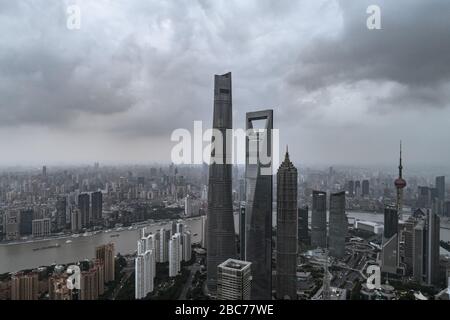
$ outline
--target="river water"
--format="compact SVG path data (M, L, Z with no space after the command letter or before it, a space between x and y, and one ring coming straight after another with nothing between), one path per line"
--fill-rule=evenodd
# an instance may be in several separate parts
M112 242L115 244L115 249L116 253L129 254L137 250L137 241L141 234L141 225L139 228L130 230L127 227L120 231L103 232L86 236L81 235L75 238L70 236L62 238L30 242L24 242L12 244L0 244L0 273L10 272L42 266L51 265L52 263L63 264L87 259L91 259L95 257L95 247ZM197 243L201 241L202 224L200 216L195 218L185 219L184 222L187 228L192 234L192 243ZM147 225L147 231L153 233L162 228L171 229L171 222L155 223ZM55 247L37 250L32 250L34 249L58 245L60 247Z
M50 265L53 263L62 264L79 261L85 259L91 259L95 257L95 247L111 242L115 244L116 253L129 254L136 251L137 242L141 233L141 227L130 230L126 228L120 231L113 230L107 233L103 232L96 234L85 236L80 235L76 238L70 236L62 238L30 242L24 242L13 244L0 244L0 273L10 272L42 266ZM192 234L192 243L200 243L202 235L202 224L200 216L183 220L187 228ZM377 213L347 212L348 217L368 221L383 223L384 215ZM154 233L161 228L171 229L171 222L164 222L162 223L155 223L147 225L147 230ZM450 241L450 230L441 228L441 240ZM237 213L234 217L235 226L235 230L238 231L239 222ZM39 248L47 247L56 245L60 246L38 250L32 250ZM441 255L448 252L441 248ZM276 212L274 212L274 224L276 224Z

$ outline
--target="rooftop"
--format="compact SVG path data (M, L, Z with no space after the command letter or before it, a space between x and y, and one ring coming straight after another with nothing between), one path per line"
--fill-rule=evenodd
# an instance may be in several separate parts
M250 262L233 259L228 259L228 260L219 265L219 267L237 270L242 270L248 267L250 267L251 263Z

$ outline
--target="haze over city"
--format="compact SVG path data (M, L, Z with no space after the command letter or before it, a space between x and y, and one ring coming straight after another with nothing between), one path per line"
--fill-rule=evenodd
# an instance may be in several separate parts
M382 30L368 30L366 8L374 1L234 1L129 1L116 2L102 1L76 1L81 9L81 30L68 30L66 26L66 7L74 1L4 1L0 5L0 28L5 31L0 42L0 165L39 165L91 163L135 163L170 162L171 132L178 128L193 129L193 120L204 120L204 128L212 124L212 75L233 71L233 127L244 127L246 112L267 108L275 109L274 128L280 128L280 146L289 144L292 161L307 165L392 165L394 171L397 160L398 141L402 138L407 166L426 165L446 166L450 159L449 94L450 80L449 2L444 0L428 1L376 1L381 9Z

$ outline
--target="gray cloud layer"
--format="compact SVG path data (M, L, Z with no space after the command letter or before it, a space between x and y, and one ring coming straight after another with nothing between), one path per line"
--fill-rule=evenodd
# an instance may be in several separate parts
M210 125L212 113L212 80L215 73L233 72L235 125L243 126L245 112L259 108L274 107L275 123L281 130L282 143L288 143L292 154L300 161L310 163L386 163L395 159L398 139L403 138L413 161L444 163L450 161L450 152L441 150L443 144L450 144L449 109L450 85L450 4L447 0L353 1L261 1L189 0L167 1L68 1L19 0L0 2L0 100L0 148L5 155L1 161L18 162L32 158L38 161L85 161L102 160L135 161L168 160L171 145L169 138L173 129L181 127L192 128L192 120L204 120ZM77 2L82 10L81 30L71 31L66 28L66 7ZM367 5L377 4L381 7L382 31L366 29ZM441 153L439 159L429 160L428 153Z

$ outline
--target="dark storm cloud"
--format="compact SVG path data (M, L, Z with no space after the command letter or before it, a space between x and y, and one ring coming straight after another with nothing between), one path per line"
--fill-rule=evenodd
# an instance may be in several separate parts
M205 120L204 129L212 123L213 74L233 71L233 111L235 128L244 126L245 112L269 108L275 108L275 126L281 129L282 144L289 144L293 157L311 162L356 161L386 160L382 150L403 131L405 138L415 141L418 154L435 154L436 134L444 145L450 136L446 125L435 126L450 115L448 104L450 96L450 2L443 0L350 1L234 0L113 1L105 0L20 0L0 2L0 135L6 133L16 140L0 139L0 150L19 150L16 156L7 152L9 161L33 157L40 151L42 159L59 157L64 152L70 162L72 153L79 155L77 161L92 159L83 149L87 140L92 142L91 151L108 154L107 159L129 153L128 161L144 149L165 152L160 159L168 159L170 152L170 133L177 128L192 129L194 120ZM366 28L367 6L374 4L381 6L382 30L371 31ZM81 7L81 30L71 31L66 28L66 7L76 3ZM389 116L395 112L402 113L402 123ZM450 161L450 154L444 154L441 159ZM149 139L157 140L153 146L148 143ZM373 149L372 153L368 152L368 142ZM351 150L362 150L355 156ZM127 152L120 148L127 144Z
M373 100L372 108L381 108L385 110L400 108L445 107L449 105L450 57L450 2L446 0L420 1L411 0L389 1L347 1L343 0L339 2L342 13L343 28L338 36L329 38L323 37L315 40L299 55L296 67L287 80L294 87L300 87L310 92L341 84L351 84L360 81L370 81L374 82L373 95L377 96L378 84L390 81L395 86L388 96ZM374 4L381 8L381 20L382 30L369 30L366 26L367 17L366 8Z

